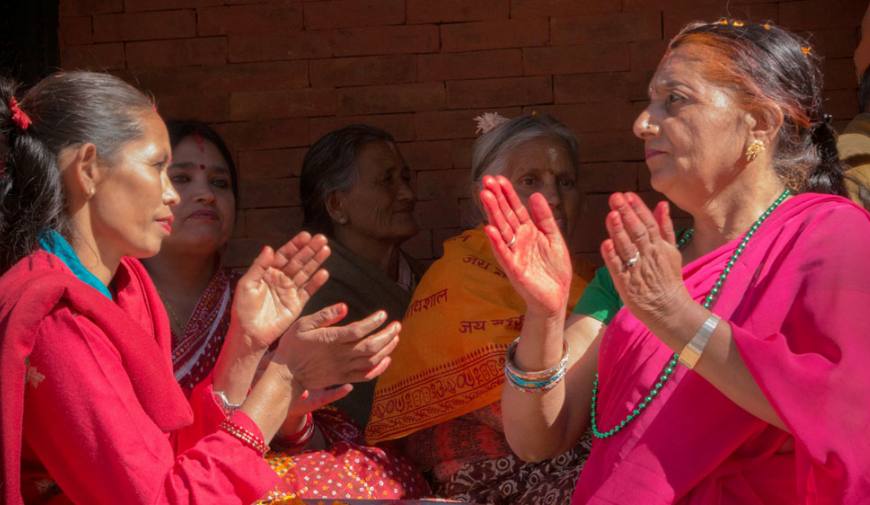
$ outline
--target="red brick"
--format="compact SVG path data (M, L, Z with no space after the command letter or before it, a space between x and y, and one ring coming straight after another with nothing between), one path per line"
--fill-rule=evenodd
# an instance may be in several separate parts
M446 52L454 52L490 49L524 47L545 45L549 39L549 26L546 18L523 20L503 20L441 25L442 49Z
M580 185L582 190L589 193L600 192L608 193L616 191L639 191L639 174L647 170L644 162L611 162L609 163L589 163L581 164L579 174ZM584 147L580 145L581 152Z
M458 168L469 169L470 171L473 146L475 139L456 139L451 141L451 149L450 151L453 167Z
M834 119L845 120L850 119L859 112L856 93L854 89L842 89L838 90L831 90L825 91L824 95L825 99L823 108L824 112L832 115Z
M581 162L611 161L635 161L643 159L643 143L630 131L616 132L599 132L581 133L577 135L580 148L579 154Z
M258 239L244 238L233 238L228 242L227 251L221 258L224 265L228 267L242 269L242 271L247 269L265 244L262 240Z
M850 29L859 25L867 6L867 2L855 0L804 0L792 2L784 2L779 4L779 21L781 25L791 30L807 30L821 28L837 28Z
M328 1L308 2L304 3L304 16L306 29L315 29L346 28L355 27L391 25L403 24L405 20L405 5L404 0L330 0Z
M812 31L812 33L801 33L801 35L809 39L817 52L827 58L847 57L851 58L858 43L858 29L844 29L840 28L838 29L817 29Z
M239 173L241 177L246 179L263 178L275 178L298 177L301 172L304 157L309 148L301 148L243 151L239 152Z
M667 47L667 42L663 41L659 42L630 43L630 59L632 71L655 71L661 58L664 54Z
M422 229L445 228L455 228L460 226L459 211L455 200L443 199L438 200L422 201L418 201L415 210L417 221Z
M418 139L438 139L471 138L476 136L476 125L474 118L478 116L483 112L498 112L506 117L512 117L522 113L520 108L501 108L503 109L480 111L482 110L467 110L420 112L415 114L415 121Z
M238 34L245 34L260 35L274 33L282 33L302 28L303 24L302 9L301 5L244 5L242 6L226 6L202 8L197 10L197 32L200 36Z
M339 110L343 115L354 114L367 114L393 112L405 112L425 110L435 110L445 107L445 92L443 83L413 83L409 84L345 88L340 91L339 97L340 103Z
M61 18L69 16L89 16L99 14L124 11L124 0L61 0L59 3L59 13Z
M470 197L469 189L470 183L470 176L469 171L460 169L453 169L449 170L428 170L420 171L417 175L417 194L419 199L428 200L449 198L454 199Z
M590 194L586 196L584 210L579 217L576 230L582 230L582 233L575 233L572 241L574 246L572 249L578 251L597 252L602 241L608 236L604 224L604 220L610 209L608 203L609 192L606 194Z
M333 32L334 55L341 56L369 55L380 54L399 54L437 52L439 48L439 39L438 28L433 25L413 25L409 26L388 26L368 28L341 29Z
M639 9L648 9L669 10L698 8L699 6L718 7L722 5L722 0L623 0L623 11L629 11ZM775 2L778 0L761 0L767 3L771 1ZM747 3L742 1L737 3Z
M89 44L93 42L92 17L88 16L81 16L79 17L67 17L60 20L59 25L59 35L61 44L65 46Z
M304 61L230 64L179 69L142 69L133 72L138 85L155 93L170 93L182 90L193 93L228 93L238 91L258 90L263 91L308 87L308 63Z
M418 260L423 259L429 260L432 256L432 233L428 230L421 230L418 234L402 244L401 249L412 257Z
M225 2L222 0L125 0L125 8L126 12L165 10L200 7L207 6L220 5Z
M856 88L857 78L855 72L855 66L852 58L830 58L824 60L824 84L826 90L841 89L846 89L853 90Z
M290 117L304 117L334 114L336 109L336 97L335 90L322 88L308 88L299 90L239 92L233 93L230 102L231 120L264 119L270 119Z
M575 133L586 132L599 132L611 130L623 130L630 129L633 122L637 115L631 104L627 101L617 101L577 104L570 104L550 106L539 106L533 108L541 113L547 113L555 117L565 124Z
M240 179L240 201L245 209L268 208L294 206L300 205L299 188L299 178L282 178L280 179ZM249 236L251 235L251 227L252 223L251 219L246 219L246 225ZM246 215L250 217L250 210L246 210Z
M61 66L67 70L85 69L90 70L102 71L114 69L123 69L125 66L125 56L124 45L121 43L112 43L110 44L101 44L65 47L61 49Z
M558 75L554 77L554 97L556 103L587 103L628 99L629 100L646 99L648 84L651 76L650 72L607 72L565 75Z
M527 77L460 81L452 81L447 83L449 107L454 109L473 108L502 107L506 106L547 103L552 101L552 87L550 77Z
M703 5L680 9L665 9L663 17L664 39L669 40L679 32L687 24L694 21L704 21L711 22L724 17L759 22L771 21L778 24L779 10L779 4L774 4L730 5Z
M175 118L194 119L207 122L219 122L229 120L229 101L227 95L197 94L181 93L183 94L161 95L157 97L158 110L163 118Z
M621 10L621 0L511 0L511 17L516 19L527 18L573 16L617 12Z
M450 153L451 145L449 141L435 141L433 142L407 142L399 144L399 149L406 162L414 172L418 172L428 170L440 170L452 168L452 161Z
M627 44L613 44L600 45L567 46L538 48L523 48L525 74L530 75L567 74L572 73L606 72L630 70L630 54Z
M94 40L104 42L110 41L153 40L192 37L196 35L196 18L193 10L179 10L139 13L113 14L95 16L93 21L94 27Z
M494 19L505 19L509 17L509 0L407 0L407 23L438 23L489 20Z
M470 79L481 78L518 76L523 74L522 52L520 49L504 49L500 50L473 52L420 55L417 61L417 71L419 80L423 81L438 80Z
M412 82L416 80L417 70L417 63L414 55L389 55L365 57L338 58L310 61L311 85L316 86L348 86Z
M392 135L397 142L409 141L415 138L414 122L412 114L380 114L376 115L341 116L335 117L312 118L310 124L310 140L312 144L324 135L330 132L352 124L364 124L383 129Z
M651 40L661 40L662 36L661 19L661 12L657 10L639 10L629 12L590 16L551 18L551 41L553 45L599 44Z
M229 35L229 62L243 62L321 58L333 56L333 43L332 34L325 32L303 32L299 31L282 34L250 35Z
M283 119L267 121L228 123L216 125L216 129L223 135L228 144L237 150L253 150L303 146L308 145L308 124L306 119Z
M253 237L268 242L286 242L302 229L303 217L302 207L296 206L290 207L286 206L273 208L251 209L246 210L246 230L249 237ZM273 180L273 184L286 185L289 181L298 179Z
M215 38L202 38L159 41L133 42L126 44L127 65L132 68L143 67L178 67L190 65L211 65L222 64L226 62L226 39L221 37Z

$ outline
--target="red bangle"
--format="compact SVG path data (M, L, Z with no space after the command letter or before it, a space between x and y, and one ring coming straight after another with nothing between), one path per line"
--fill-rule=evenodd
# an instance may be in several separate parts
M299 448L307 444L309 440L313 437L315 430L312 413L308 412L305 417L305 421L301 429L294 435L277 437L273 440L273 445L278 446L284 450L288 449Z
M220 424L220 428L226 432L240 440L241 442L257 452L262 456L270 449L263 439L227 418Z

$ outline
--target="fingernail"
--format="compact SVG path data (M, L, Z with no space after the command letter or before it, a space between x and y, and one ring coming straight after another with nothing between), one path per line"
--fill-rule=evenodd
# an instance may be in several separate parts
M376 315L375 317L375 321L378 322L382 322L386 317L386 316L385 312L381 311L379 311Z

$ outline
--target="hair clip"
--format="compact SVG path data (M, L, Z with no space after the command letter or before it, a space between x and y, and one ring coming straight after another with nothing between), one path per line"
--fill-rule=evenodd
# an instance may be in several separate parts
M716 21L714 24L720 25L727 26L729 23L728 19L723 17Z
M801 47L801 51L805 56L809 56L812 52L812 51L811 47L807 46L803 46Z
M734 20L730 23L734 27L741 27L745 26L745 23L743 21L739 20Z
M8 106L11 113L11 118L15 125L22 131L26 131L32 123L31 119L21 108L15 97L14 96L9 98Z
M772 26L769 22L765 22L762 26L765 30L771 30Z
M477 134L484 135L491 131L500 125L510 120L496 112L492 112L490 113L484 113L474 118L476 125L475 133Z
M833 116L829 113L825 113L822 115L822 119L824 123L830 126L831 125L833 120Z

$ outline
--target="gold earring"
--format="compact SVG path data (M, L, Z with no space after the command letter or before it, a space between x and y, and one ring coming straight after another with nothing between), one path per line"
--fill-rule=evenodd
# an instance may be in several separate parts
M748 164L752 162L765 150L765 145L761 140L755 139L750 144L746 149L745 154L745 158Z

